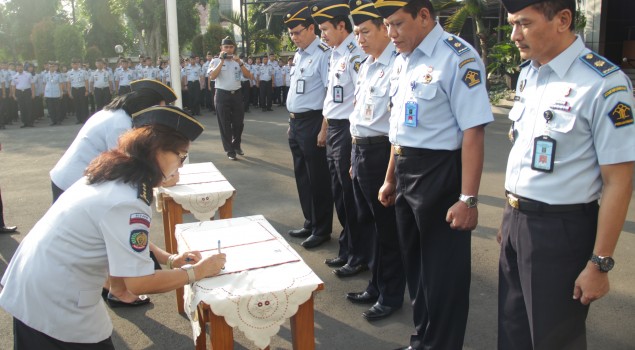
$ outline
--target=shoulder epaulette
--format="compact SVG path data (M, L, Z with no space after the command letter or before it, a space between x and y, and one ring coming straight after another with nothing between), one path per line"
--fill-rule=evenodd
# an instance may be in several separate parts
M525 61L520 64L520 68L523 68L531 63L531 60L527 60Z
M324 43L320 43L318 46L321 50L325 52L329 50L330 48L329 46Z
M147 183L143 182L139 184L138 189L138 198L140 199L148 205L150 205L153 199L153 196L152 187L147 184Z
M605 77L610 74L621 69L603 57L592 52L590 52L579 57L581 61L591 68L603 77Z
M362 64L367 60L369 56L368 56L364 58L360 63Z
M444 41L454 52L460 56L466 52L470 51L470 48L464 44L454 36L451 36L444 40Z
M349 45L348 43L347 47L351 53L355 50L356 47L354 43L353 42L349 42Z

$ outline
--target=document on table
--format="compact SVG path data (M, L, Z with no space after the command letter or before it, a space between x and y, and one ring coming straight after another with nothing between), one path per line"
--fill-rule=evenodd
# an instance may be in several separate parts
M273 240L260 242L226 248L221 248L221 252L226 254L226 260L225 269L221 271L219 275L229 274L249 270L279 265L287 263L300 261L300 259L278 240ZM204 257L217 254L217 249L200 252Z
M250 221L245 221L238 225L232 225L210 229L204 225L189 227L179 232L188 250L199 250L204 257L218 253L218 242L221 241L221 252L226 254L227 262L221 274L225 274L271 266L279 265L284 263L300 261L297 255L292 252L288 247L276 238L268 229L258 222Z

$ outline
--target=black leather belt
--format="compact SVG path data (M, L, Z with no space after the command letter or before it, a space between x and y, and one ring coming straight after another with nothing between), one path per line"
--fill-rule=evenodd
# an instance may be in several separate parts
M395 155L402 156L417 156L429 154L434 151L432 150L420 148L407 147L396 145L394 147L394 151Z
M321 118L322 116L322 110L311 110L311 111L296 113L290 112L290 118L293 119L299 119L316 116L319 115Z
M330 126L345 126L350 125L350 123L348 119L327 119L327 124Z
M20 92L24 92L29 91L30 93L31 89L30 88L24 89L17 89L16 87L16 90Z
M375 136L373 137L353 137L352 139L352 143L354 144L361 145L378 144L382 144L390 142L388 136Z
M242 91L240 90L242 89L232 90L234 91L227 90L216 88L217 92L221 92L229 94L235 94Z
M559 213L581 211L585 209L590 205L596 203L596 201L590 203L582 204L555 205L551 205L543 202L521 197L506 190L505 194L507 198L507 201L511 207L520 211L553 213Z

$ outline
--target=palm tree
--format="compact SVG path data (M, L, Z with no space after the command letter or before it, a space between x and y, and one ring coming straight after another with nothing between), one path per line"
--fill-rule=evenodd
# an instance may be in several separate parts
M476 25L476 36L478 37L482 60L487 68L488 42L488 38L490 34L487 30L483 18L486 8L486 0L437 0L433 2L434 6L437 11L453 10L454 11L445 24L445 30L458 36L459 35L466 21L471 17Z

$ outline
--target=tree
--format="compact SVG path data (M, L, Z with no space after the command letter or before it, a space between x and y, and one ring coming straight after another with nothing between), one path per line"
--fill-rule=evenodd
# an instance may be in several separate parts
M231 36L233 34L221 26L217 24L210 24L204 34L200 34L194 37L192 41L192 53L197 54L204 55L207 51L211 51L215 53L219 51L220 44L223 38L227 36Z
M144 55L149 55L153 57L157 57L161 55L166 41L167 35L166 36L165 5L164 0L110 0L111 9L116 14L124 17L125 25L131 32L134 39L134 43L138 46L138 52ZM190 42L195 34L198 27L198 17L196 14L194 6L198 1L194 0L180 0L176 2L177 6L177 15L179 35L179 44L181 47Z
M87 18L88 24L86 35L86 45L89 47L94 46L100 50L104 56L115 56L116 53L114 49L115 45L121 44L125 47L130 47L132 43L125 35L125 29L119 16L111 10L109 1L101 0L83 0L80 5L82 15Z
M486 68L488 64L487 60L488 52L488 40L490 33L484 22L483 18L485 11L485 0L450 0L446 1L435 1L435 7L438 11L447 10L454 10L453 14L450 16L445 24L445 29L449 32L458 35L460 34L465 23L471 17L475 23L476 29L476 35L479 40L481 56Z
M56 59L55 50L54 35L56 24L50 19L45 19L34 26L30 38L33 46L35 57L41 67L49 61Z
M34 23L38 23L44 19L50 19L56 16L59 8L59 0L48 0L44 1L38 0L13 0L6 3L8 26L10 27L8 31L11 35L14 54L23 58L33 58L34 54L30 38Z
M85 55L85 42L81 31L78 27L68 24L64 24L56 27L54 34L55 53L58 60L63 64L69 64L72 58L76 58L83 59Z

